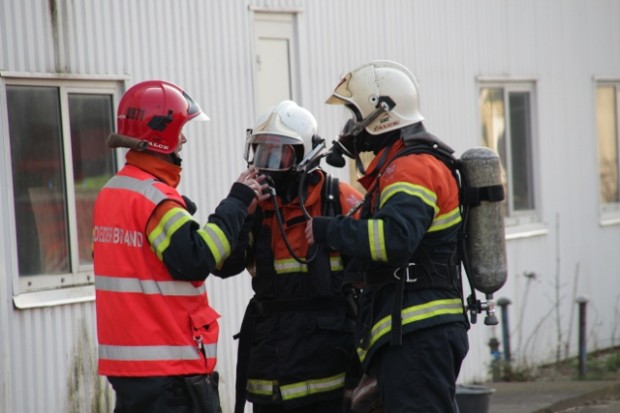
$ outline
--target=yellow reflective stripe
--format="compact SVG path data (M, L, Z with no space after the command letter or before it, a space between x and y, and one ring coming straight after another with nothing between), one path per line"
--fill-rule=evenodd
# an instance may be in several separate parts
M456 225L461 222L460 208L458 207L447 213L442 215L438 215L433 221L429 229L429 232L439 231L450 227Z
M211 223L207 223L204 228L197 231L199 235L203 238L206 244L214 258L216 266L218 266L231 254L231 246L223 231L215 224Z
M401 310L402 326L419 321L442 315L457 314L462 314L463 310L463 305L461 299L455 298L453 299L447 299L437 300L426 303L405 308ZM392 322L391 315L387 315L372 326L370 337L370 343L367 348L356 348L360 359L363 363L369 349L382 337L391 331Z
M379 208L381 207L394 195L401 192L411 196L417 197L434 209L436 214L439 210L437 203L437 195L432 191L420 185L404 182L396 182L396 183L389 185L381 191Z
M341 271L344 269L344 265L342 259L340 255L335 255L337 256L330 256L330 267L331 271Z
M274 266L276 273L281 274L293 273L304 272L304 273L308 272L307 264L302 264L292 258L288 258L274 261Z
M248 379L247 388L248 392L253 394L269 396L273 395L273 389L274 385L273 381L269 380Z
M313 379L305 381L284 385L280 387L283 400L290 400L315 394L327 392L344 387L345 372L333 376L320 379Z
M286 258L288 259L274 260L274 267L277 274L303 273L307 273L308 269L307 265L300 263L293 258ZM342 260L340 256L337 256L330 256L330 267L331 271L341 271L345 268Z
M386 251L384 235L383 230L383 220L374 220L370 219L368 222L368 230L369 246L371 257L373 261L387 261L387 255Z
M170 244L170 240L175 231L184 224L193 219L189 213L185 209L173 207L162 218L156 227L147 235L151 246L160 260L161 260L164 252Z

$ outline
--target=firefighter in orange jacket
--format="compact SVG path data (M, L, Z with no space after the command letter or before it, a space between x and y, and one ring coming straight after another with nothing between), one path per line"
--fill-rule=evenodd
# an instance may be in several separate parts
M308 248L304 234L305 223L309 216L330 215L330 210L347 212L362 198L358 191L321 170L313 160L313 150L321 141L317 134L316 120L310 112L291 101L282 101L259 118L247 141L246 160L258 168L275 190L275 197L261 202L255 214L247 219L245 231L241 232L238 248L216 273L224 277L237 274L248 268L255 294L248 306L241 329L237 370L237 398L235 412L242 412L246 398L252 402L254 413L277 412L304 412L339 413L343 411L343 401L350 359L355 359L353 336L355 315L354 291L343 286L344 258L338 252L324 248ZM306 164L307 175L298 168ZM355 387L356 379L349 387Z
M110 135L107 143L112 147L129 147L125 165L100 191L94 209L93 255L95 275L99 374L107 376L116 394L115 413L151 412L186 413L219 411L215 366L219 314L209 306L204 280L230 253L250 207L255 208L262 186L255 180L257 169L249 169L243 173L203 227L192 217L196 205L175 190L180 181L181 165L180 150L186 139L181 131L186 122L197 119L208 119L197 104L178 86L165 81L153 80L136 84L123 95L118 108L118 133Z
M389 61L373 61L346 74L326 103L345 105L352 113L353 117L344 128L339 139L348 154L357 159L358 168L363 176L359 181L367 190L360 220L319 217L308 223L306 231L308 243L325 244L353 257L351 263L364 273L364 288L360 301L360 318L356 340L357 351L366 373L376 377L385 412L458 412L455 401L456 380L462 362L468 350L467 321L464 312L459 267L456 263L458 234L461 222L458 184L450 169L432 154L403 152L410 145L424 145L431 148L444 144L424 129L419 109L417 81L410 71L398 63ZM365 169L357 154L368 151L376 155Z

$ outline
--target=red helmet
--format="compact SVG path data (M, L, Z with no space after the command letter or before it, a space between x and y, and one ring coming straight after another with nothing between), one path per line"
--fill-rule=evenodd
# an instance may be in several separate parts
M194 100L178 86L170 82L159 80L150 80L136 84L126 91L120 101L117 113L118 129L118 134L148 142L147 150L167 154L173 153L179 142L182 129L186 122L193 119L209 120Z

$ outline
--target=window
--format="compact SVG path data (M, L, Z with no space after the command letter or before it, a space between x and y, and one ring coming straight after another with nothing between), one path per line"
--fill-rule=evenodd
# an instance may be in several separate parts
M488 85L481 88L479 99L482 136L482 144L496 151L500 155L502 171L502 182L505 188L507 224L512 225L537 221L536 211L537 203L534 179L533 146L533 87L528 84L516 84L514 85Z
M618 122L620 118L620 109L618 103L620 99L620 82L615 84L611 83L598 84L596 91L596 118L598 149L599 169L599 195L603 213L610 212L620 212L619 154L619 150L618 143L619 139Z
M117 89L116 83L71 82L51 84L14 80L7 84L6 91L15 223L16 245L20 292L86 284L93 281L91 248L92 214L94 201L100 188L116 172L115 152L106 147L105 140L114 127L114 99Z

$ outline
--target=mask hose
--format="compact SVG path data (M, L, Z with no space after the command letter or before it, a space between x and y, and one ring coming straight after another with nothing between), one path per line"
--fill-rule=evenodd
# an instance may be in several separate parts
M274 210L280 233L287 249L292 257L301 264L307 265L316 259L320 248L315 248L311 256L306 259L299 257L294 251L289 241L285 231L283 219L281 214L276 195L275 185L273 180L270 176L266 175L265 176L269 184L269 190L271 194L271 199L273 200ZM309 215L300 198L300 202L304 213L308 218ZM305 180L305 175L308 173L306 172L302 176L302 180Z

